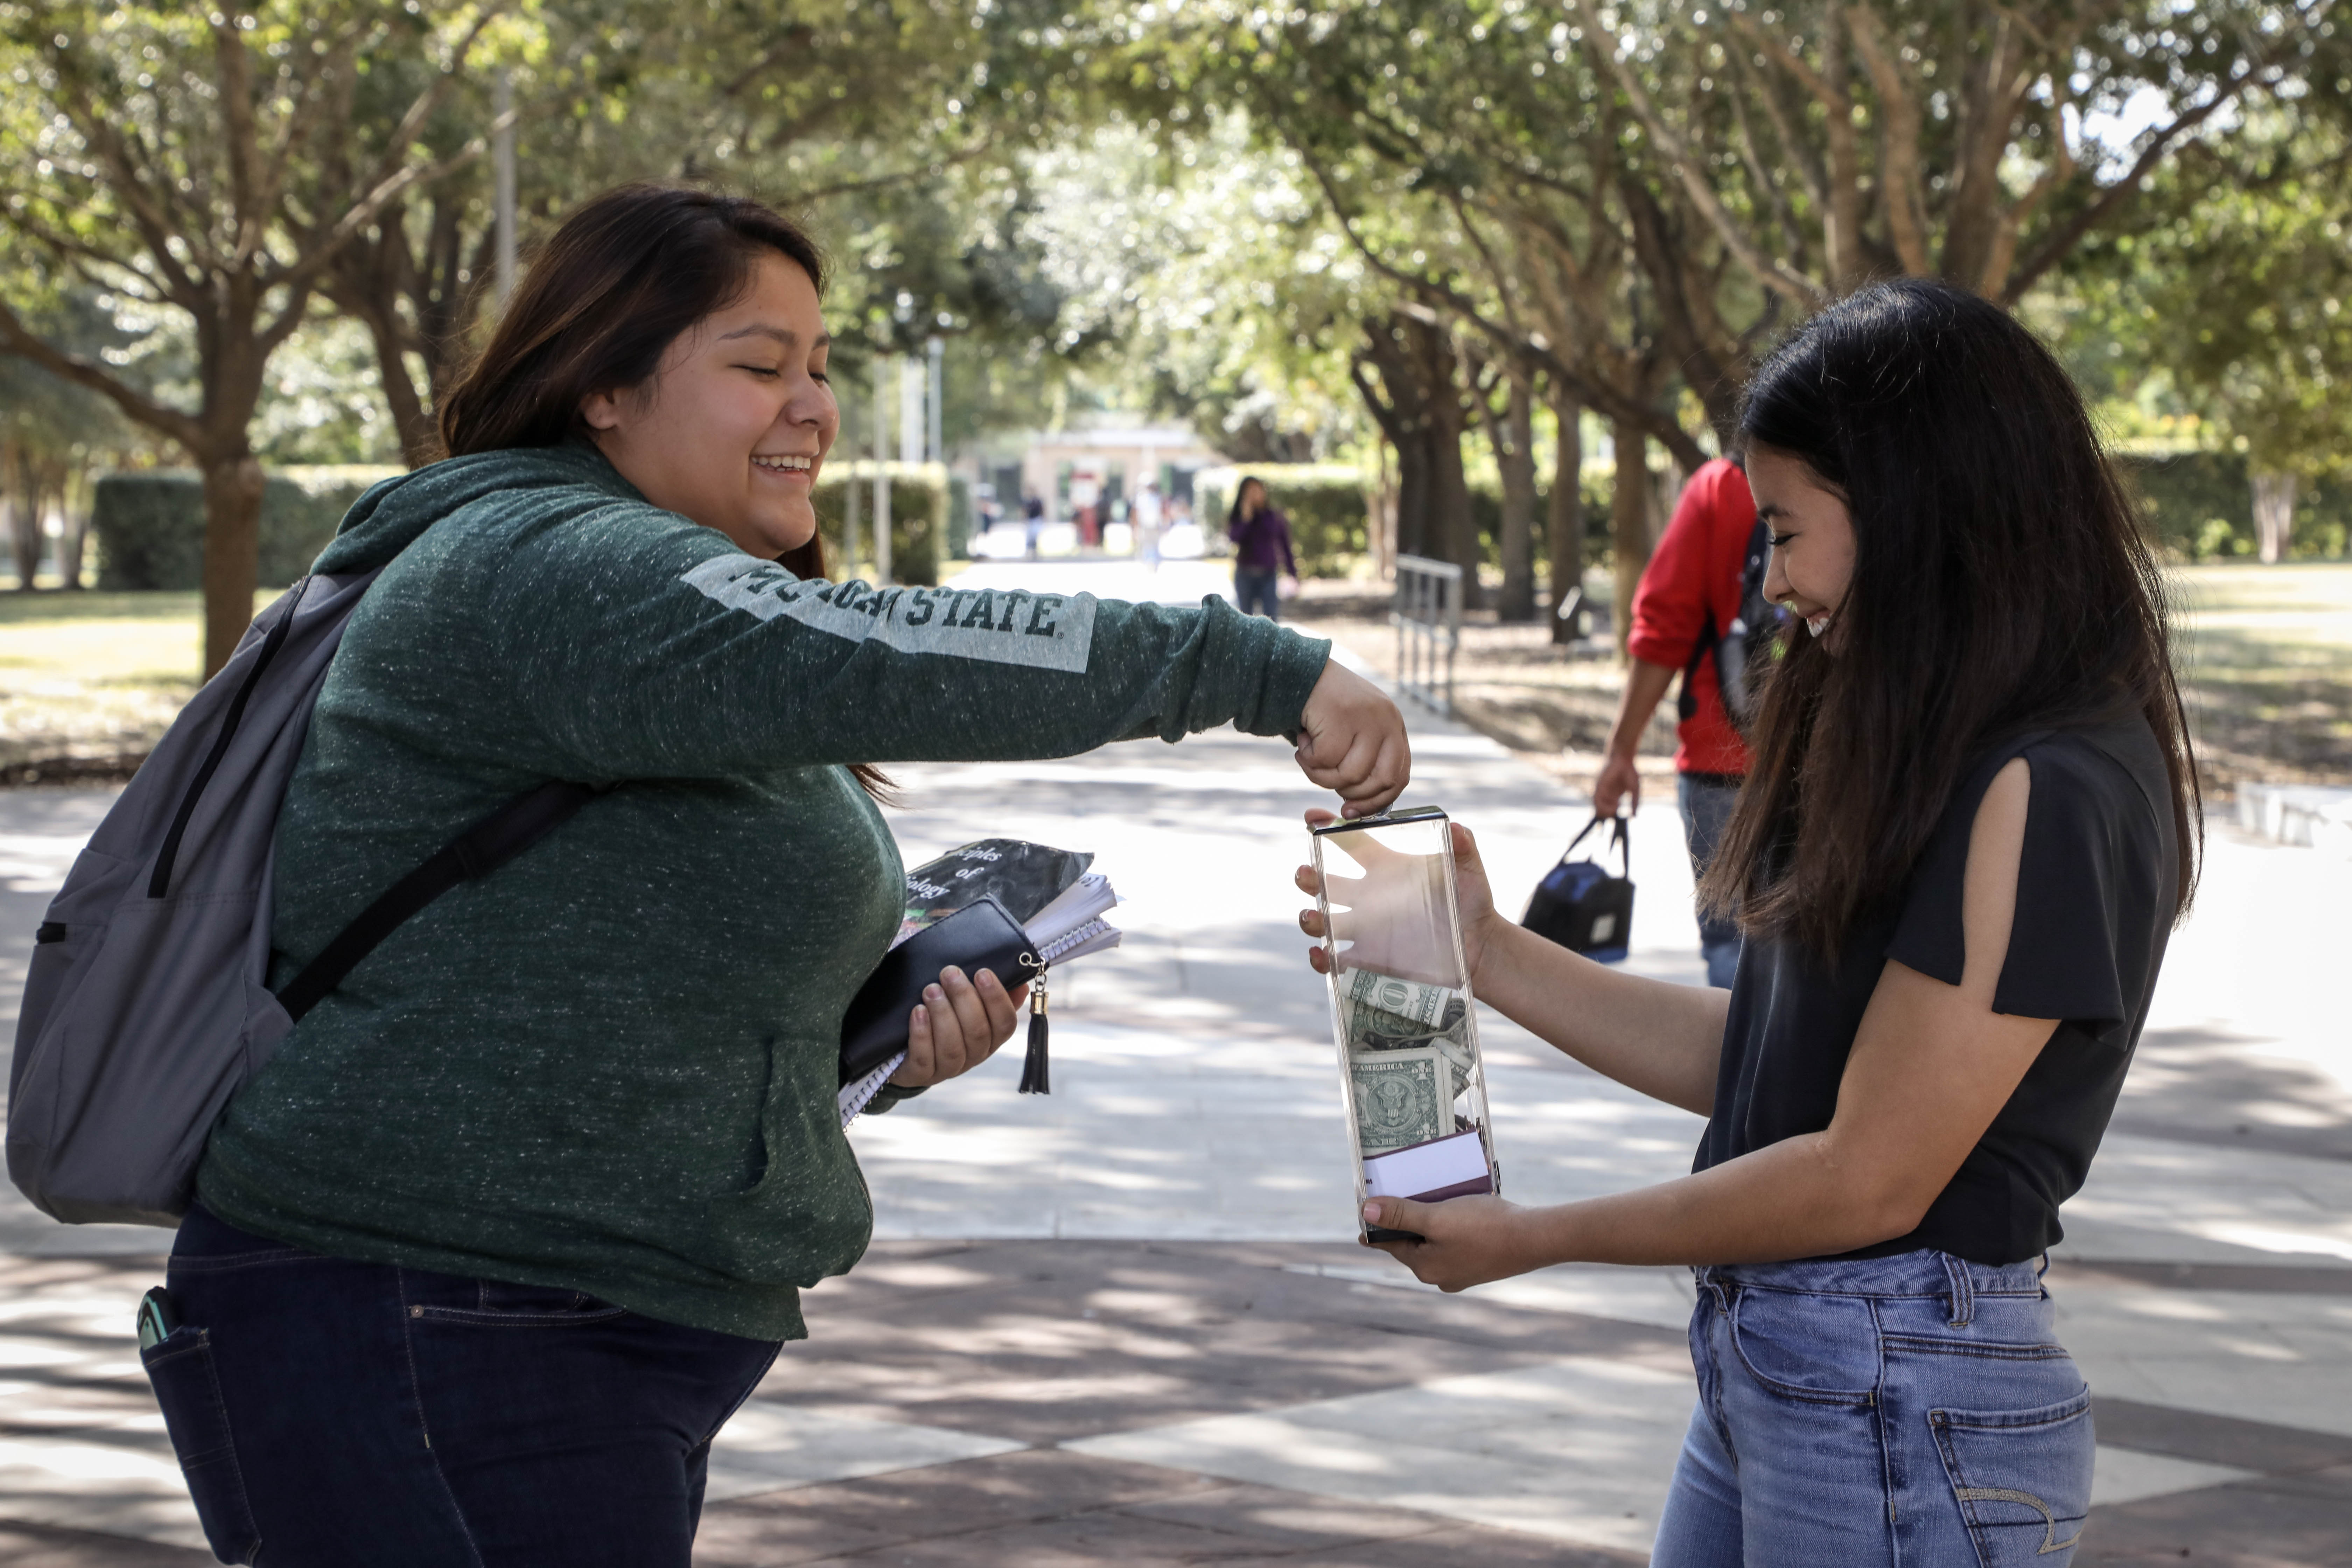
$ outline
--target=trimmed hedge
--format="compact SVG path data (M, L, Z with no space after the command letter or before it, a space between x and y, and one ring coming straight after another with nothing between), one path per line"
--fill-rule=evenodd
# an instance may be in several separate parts
M944 557L950 560L969 560L969 548L976 520L971 480L961 474L951 474L950 478L950 497L946 530Z
M878 467L891 480L893 579L904 584L937 585L943 544L949 543L952 498L947 469L939 463L908 464L893 461ZM878 465L867 460L828 463L813 499L834 575L840 576L845 485L854 481L860 486L858 500L859 533L865 557L871 558L873 535L872 484Z
M1242 479L1255 477L1264 484L1269 502L1287 515L1300 574L1310 576L1337 574L1349 560L1370 549L1368 511L1362 475L1353 466L1328 464L1259 464L1202 469L1193 478L1194 518L1213 546L1224 539L1226 520Z
M2141 495L2153 537L2168 552L2190 561L2254 555L2259 548L2252 518L2251 478L2247 459L2241 454L2206 450L2119 454L2119 467ZM2299 489L2290 549L2295 557L2339 557L2352 552L2352 490L2304 486Z
M95 485L90 522L99 555L99 588L109 591L190 590L201 588L205 515L201 477L192 469L158 469L104 475ZM275 470L267 475L261 512L257 584L269 587L289 584L305 574L352 504L373 485L406 470L396 468L356 467L297 467Z
M204 512L201 478L192 469L159 469L104 475L94 489L91 525L99 553L99 587L108 591L190 590L201 588ZM292 467L267 475L261 519L257 583L268 587L288 584L307 572L352 503L373 485L406 470L374 467ZM940 464L892 464L884 465L892 480L894 576L903 584L935 584L953 501L945 469ZM870 462L831 464L814 497L822 531L836 561L841 548L842 483L853 475L860 483L861 535L871 554L871 483L876 465Z
M1605 565L1613 554L1611 510L1614 470L1611 468L1589 466L1579 475L1583 528L1583 559L1588 568ZM1502 501L1499 488L1486 488L1475 478L1470 483L1472 517L1480 542L1482 562L1498 574L1501 569L1500 534ZM1548 470L1539 477L1533 518L1534 549L1539 573L1549 559L1549 475Z

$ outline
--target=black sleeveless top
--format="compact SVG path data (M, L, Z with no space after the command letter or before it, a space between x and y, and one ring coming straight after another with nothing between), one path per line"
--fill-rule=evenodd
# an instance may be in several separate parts
M2080 1188L2108 1121L2146 1016L2170 927L2179 858L2164 754L2146 721L2137 716L2110 725L2025 734L1984 752L1958 787L1911 877L1897 895L1855 919L1835 961L1827 963L1792 940L1749 940L1733 989L1712 1114L1693 1165L1700 1171L1792 1136L1826 1129L1860 1021L1887 959L1953 985L1963 971L1962 885L1973 819L1993 778L2013 757L2025 757L2032 776L2013 924L1993 1004L2000 1014L2063 1020L2005 1106L1914 1232L1849 1254L1862 1258L1935 1247L1987 1266L2027 1261L2061 1238L2058 1206Z

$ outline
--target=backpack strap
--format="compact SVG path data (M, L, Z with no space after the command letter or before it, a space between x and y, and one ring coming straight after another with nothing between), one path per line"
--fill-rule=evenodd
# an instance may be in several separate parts
M283 614L268 630L252 666L233 698L215 741L183 795L152 870L148 892L151 900L166 897L179 848L204 791L228 752L247 708L263 677L287 639L310 578L307 574L285 596Z
M561 825L601 792L585 784L555 780L526 792L464 832L394 886L356 917L276 995L290 1018L297 1021L341 982L352 970L401 924L459 883L486 876Z
M1751 602L1760 601L1762 584L1768 571L1770 534L1769 525L1759 516L1751 526L1739 580L1739 597L1734 615L1733 632L1754 629L1750 615ZM1683 672L1677 697L1678 718L1687 721L1696 714L1697 703L1693 683L1699 668L1710 656L1717 658L1718 681L1722 679L1723 662L1719 649L1729 635L1717 622L1711 603L1706 607L1700 633ZM1729 717L1729 701L1723 703Z
M1683 669L1677 694L1677 717L1686 722L1697 714L1697 700L1694 684L1696 673L1706 659L1716 655L1721 637L1710 605L1706 612L1702 626L1688 660Z

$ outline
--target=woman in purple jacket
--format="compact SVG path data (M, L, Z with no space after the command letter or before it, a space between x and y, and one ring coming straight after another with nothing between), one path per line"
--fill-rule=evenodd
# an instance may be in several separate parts
M1287 577L1295 581L1298 575L1287 519L1282 511L1268 503L1264 484L1254 477L1242 479L1228 521L1228 535L1236 546L1234 581L1237 604L1243 614L1262 614L1270 619L1279 621L1278 579Z

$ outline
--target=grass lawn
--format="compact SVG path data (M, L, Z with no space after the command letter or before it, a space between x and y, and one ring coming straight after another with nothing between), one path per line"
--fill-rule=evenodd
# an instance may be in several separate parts
M194 593L0 593L0 772L17 781L33 766L50 778L101 776L123 770L150 748L198 684L202 655L201 596ZM274 589L256 595L257 610L277 595Z
M2184 567L2172 573L2179 661L2210 786L2256 780L2352 782L2352 563L2267 567L2248 564ZM195 687L201 646L198 595L178 594L0 593L0 777L21 782L33 768L47 779L121 773L149 749ZM1590 776L1622 686L1613 661L1602 657L1564 658L1547 643L1543 626L1500 626L1483 616L1466 624L1456 689L1465 717L1531 758L1574 777ZM1378 584L1312 582L1296 610L1307 630L1337 636L1385 668L1395 646ZM1653 724L1644 748L1662 773L1673 746L1671 700ZM257 609L277 595L272 589L256 595Z
M2270 565L2241 564L2179 568L2171 574L2179 633L2178 662L2210 781L2226 786L2256 781L2352 783L2352 563Z

